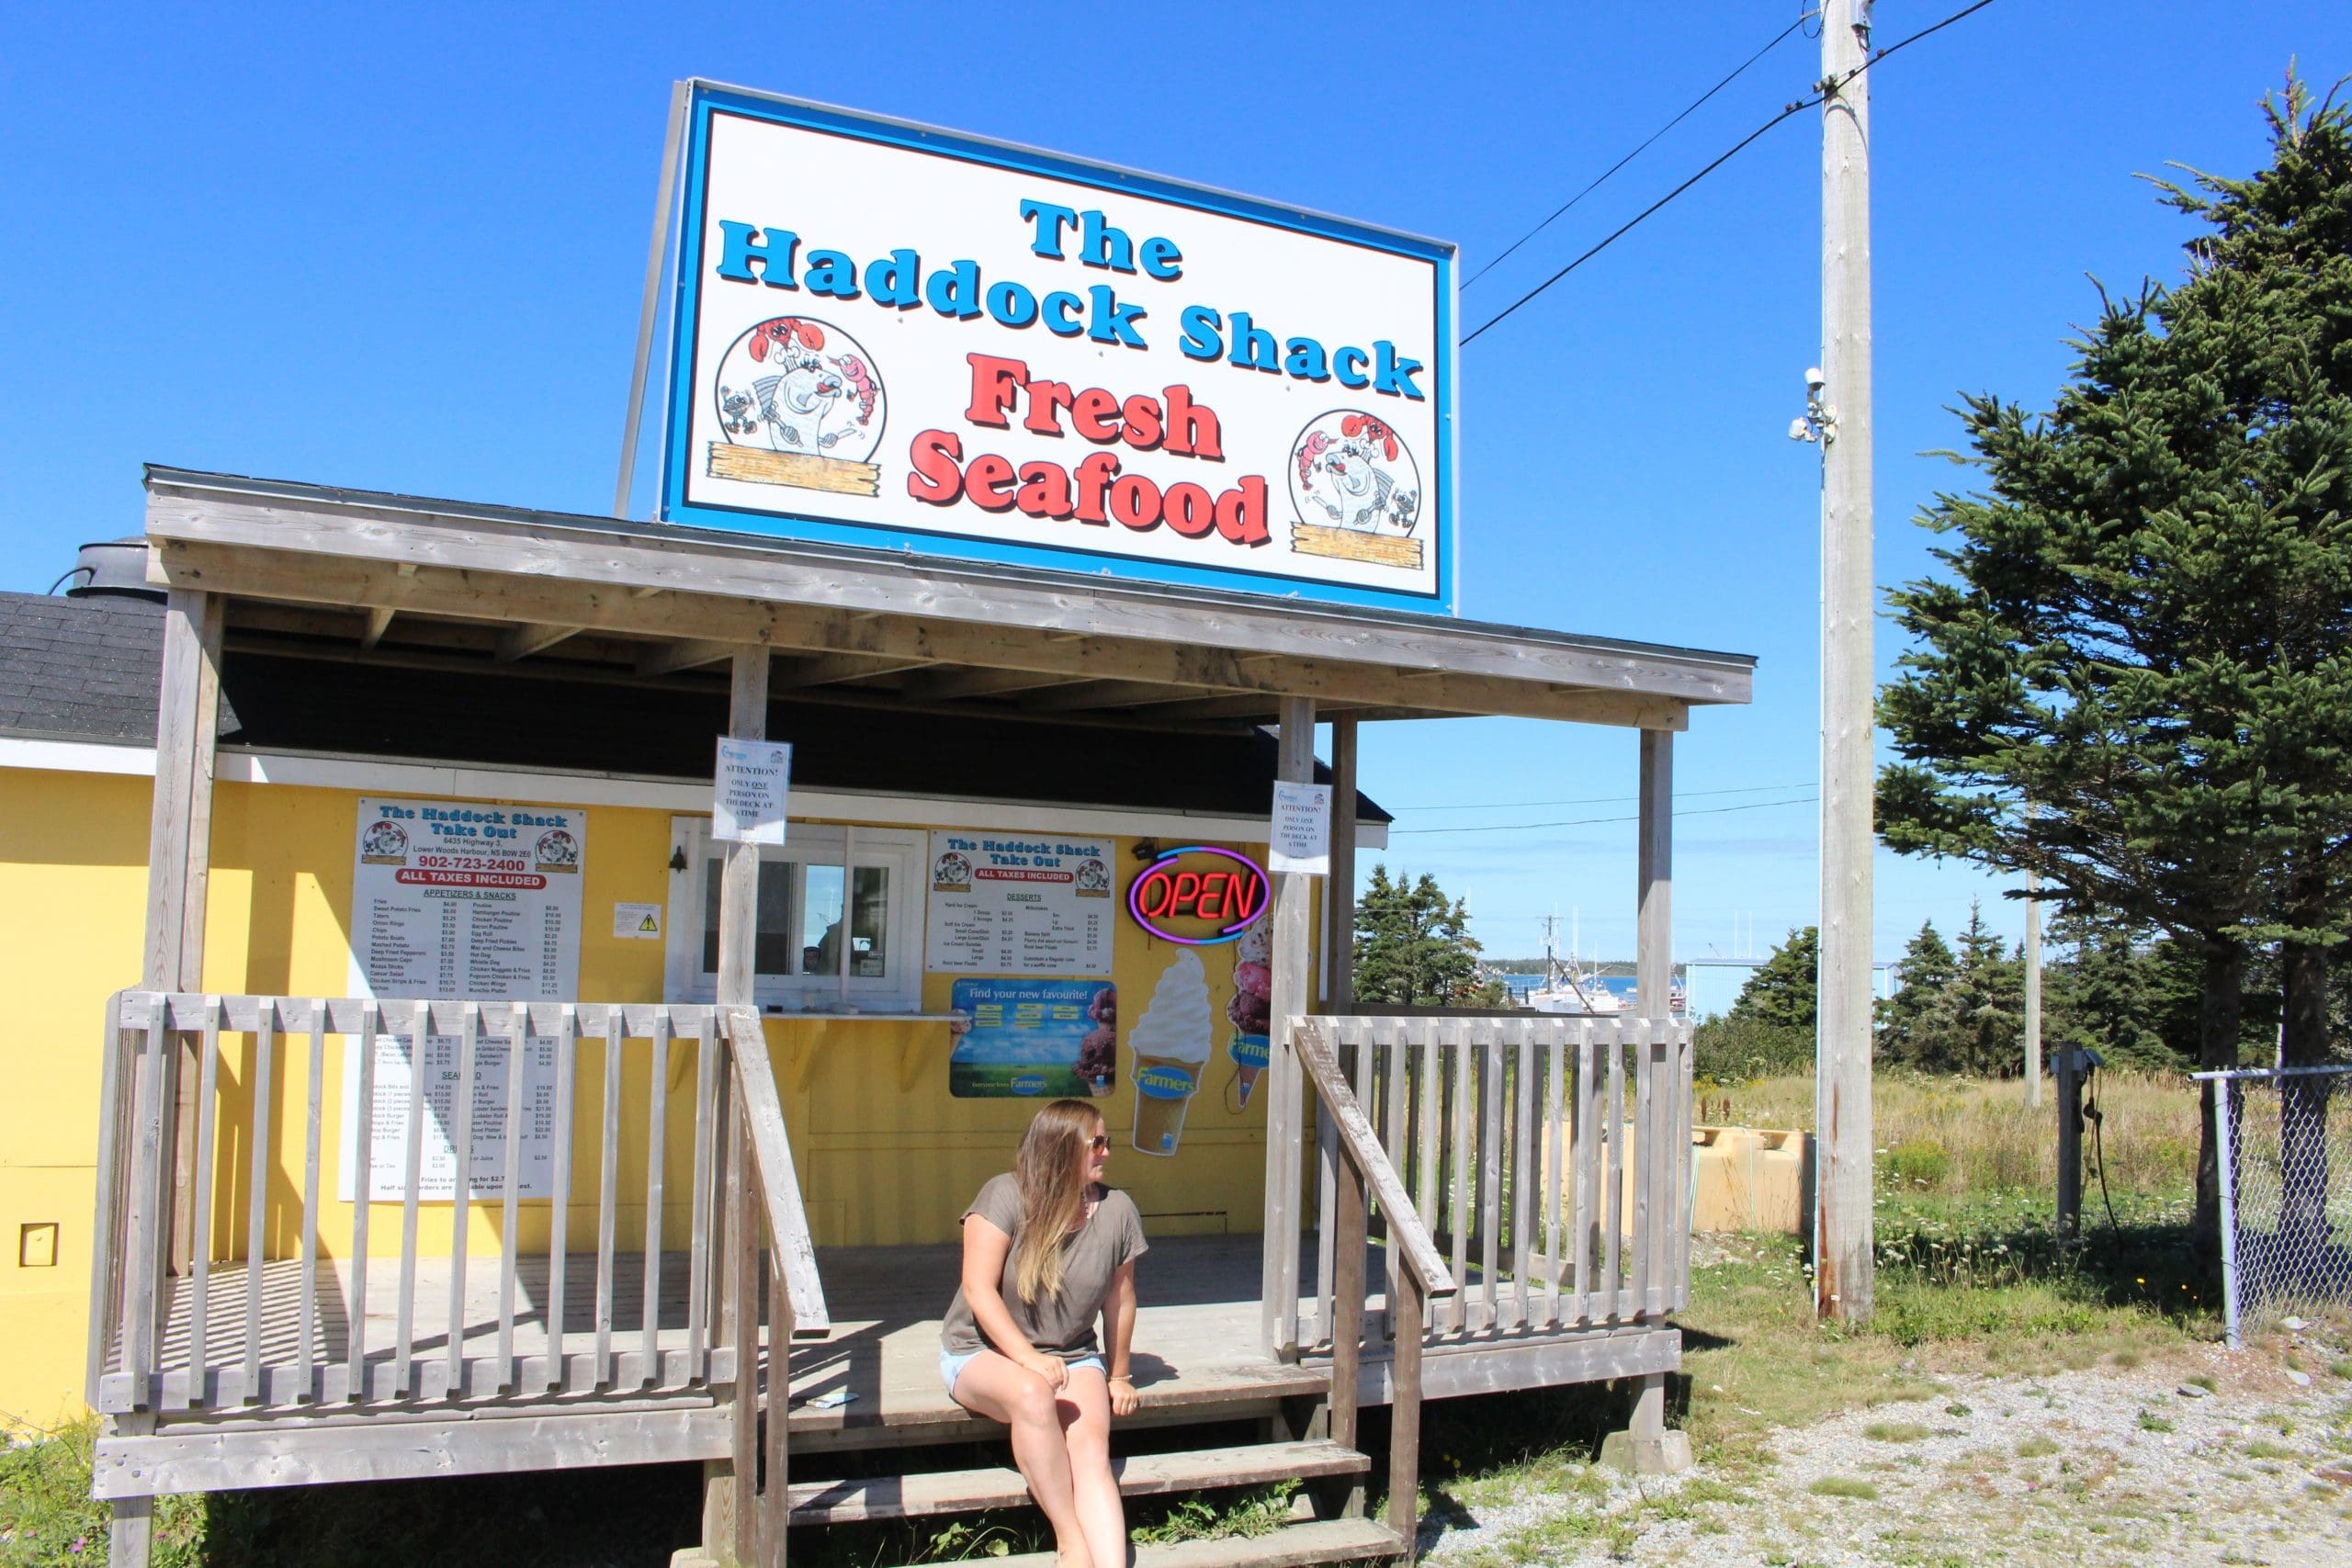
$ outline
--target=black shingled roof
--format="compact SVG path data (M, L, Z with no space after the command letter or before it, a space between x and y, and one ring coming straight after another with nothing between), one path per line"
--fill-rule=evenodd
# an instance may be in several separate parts
M623 684L485 665L478 670L421 669L352 660L348 649L289 643L277 652L233 646L223 661L222 742L244 747L497 767L577 770L707 780L714 738L725 725L724 690ZM901 713L889 708L779 701L771 707L770 735L794 742L797 786L1257 817L1268 810L1278 748L1265 732L1167 733L1087 724ZM153 742L163 617L161 606L138 598L0 594L0 735L149 745ZM1390 815L1359 795L1362 819L1386 823Z

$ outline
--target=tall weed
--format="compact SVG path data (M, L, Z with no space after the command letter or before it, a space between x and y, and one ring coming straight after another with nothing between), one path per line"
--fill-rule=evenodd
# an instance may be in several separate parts
M1873 1077L1872 1115L1882 1180L1908 1190L1955 1194L2049 1189L2055 1180L2057 1106L2054 1086L2045 1082L2041 1106L2029 1111L2021 1081L1946 1077L1882 1071ZM2090 1087L2104 1121L2095 1138L2086 1134L2086 1158L2103 1153L2108 1183L2116 1191L2170 1192L2193 1182L2199 1133L2198 1099L2192 1083L2173 1074L2110 1070L2099 1073ZM1812 1130L1815 1087L1810 1075L1789 1074L1711 1091L1730 1100L1730 1122L1751 1126Z

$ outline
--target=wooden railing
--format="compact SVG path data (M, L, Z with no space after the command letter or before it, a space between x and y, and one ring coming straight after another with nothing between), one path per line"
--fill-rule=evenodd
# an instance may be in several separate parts
M106 1413L264 1415L288 1405L441 1407L476 1400L725 1392L760 1363L760 1233L772 1238L775 1362L792 1332L822 1334L828 1320L763 1042L756 1026L707 1006L213 996L134 991L112 998L107 1017L87 1394ZM545 1122L525 1132L548 1140L547 1198L526 1198L524 1115L504 1114L478 1138L472 1094L451 1096L447 1145L472 1174L427 1197L423 1093L399 1117L401 1177L387 1197L374 1178L379 1044L421 1064L433 1036L455 1039L455 1083L472 1085L479 1065L503 1082L484 1106L530 1107L526 1080L537 1070L553 1077ZM339 1199L325 1130L332 1081L349 1085L343 1156L356 1201ZM476 1209L492 1211L495 1255L470 1256ZM447 1240L423 1241L420 1205L447 1206ZM369 1234L398 1205L398 1257ZM571 1233L594 1204L594 1248L575 1249ZM624 1245L624 1213L642 1208L637 1234ZM181 1172L187 1185L175 1228L173 1207ZM671 1108L691 1095L691 1119Z
M1417 1306L1400 1297L1401 1230L1429 1232L1446 1257L1451 1295L1419 1312L1431 1344L1476 1343L1509 1336L1575 1332L1657 1320L1687 1301L1691 1073L1689 1026L1635 1019L1347 1017L1300 1020L1299 1040L1318 1039L1329 1049L1403 1184L1394 1195L1375 1191L1375 1232L1391 1237L1378 1334L1396 1338L1392 1320L1413 1321ZM1326 1137L1318 1203L1317 1299L1298 1314L1297 1344L1306 1350L1332 1343L1336 1327L1335 1266L1344 1255L1338 1226L1338 1169Z
M1430 1300L1452 1297L1458 1289L1432 1239L1409 1202L1399 1173L1383 1146L1317 1020L1294 1021L1293 1033L1306 1084L1318 1100L1337 1147L1335 1202L1326 1204L1327 1224L1336 1239L1336 1268L1325 1269L1324 1296L1336 1303L1331 1327L1330 1432L1333 1441L1351 1449L1356 1443L1365 1301L1364 1280L1368 1199L1376 1194L1385 1213L1394 1215L1387 1233L1395 1263L1391 1291L1408 1303L1404 1321L1413 1321ZM1419 1337L1407 1335L1394 1345L1387 1524L1402 1542L1416 1540L1421 1384Z
M822 1333L824 1310L814 1255L761 1021L756 1009L734 1005L721 1010L722 1024L736 1064L738 1168L745 1177L731 1185L725 1234L734 1290L729 1308L739 1367L752 1367L758 1329L760 1233L768 1238L771 1357L755 1401L751 1373L740 1379L732 1438L733 1547L739 1568L783 1568L790 1511L788 1472L789 1342L797 1329Z

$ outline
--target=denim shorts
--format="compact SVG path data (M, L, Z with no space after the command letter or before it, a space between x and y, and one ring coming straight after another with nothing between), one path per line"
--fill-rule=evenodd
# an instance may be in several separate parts
M943 1381L951 1398L956 1382L963 1369L983 1352L978 1350L967 1353L956 1353L943 1347L940 1359L940 1368ZM1068 1362L1070 1368L1090 1368L1099 1372L1105 1371L1105 1365L1100 1355L1090 1355Z

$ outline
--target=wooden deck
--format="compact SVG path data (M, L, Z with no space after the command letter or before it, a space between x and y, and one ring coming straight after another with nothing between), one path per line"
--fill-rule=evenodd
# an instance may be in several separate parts
M948 1400L938 1375L940 1316L955 1288L959 1252L948 1246L822 1249L818 1256L834 1320L828 1337L793 1348L791 1427L797 1448L893 1446L967 1438L989 1427ZM1318 1393L1326 1384L1328 1359L1282 1363L1256 1348L1261 1239L1242 1236L1163 1238L1138 1263L1140 1310L1133 1361L1146 1422L1254 1414L1283 1397ZM1678 1336L1647 1325L1452 1345L1442 1334L1427 1348L1433 1393L1553 1384L1669 1365ZM546 1395L548 1277L545 1258L521 1258L510 1347L502 1356L498 1270L469 1269L460 1317L459 1356L469 1375L461 1407L482 1416L553 1409ZM598 1351L599 1292L592 1257L570 1259L563 1296L568 1371L563 1408L664 1397L690 1406L708 1403L704 1386L664 1396L648 1392L642 1259L620 1255L610 1291L608 1351ZM370 1262L367 1325L371 1384L394 1413L447 1398L450 1272L446 1259L419 1260L411 1337L415 1348L407 1400L394 1387L399 1261ZM288 1408L237 1405L245 1347L216 1330L209 1346L218 1416L172 1410L185 1402L189 1289L177 1280L164 1338L164 1428L335 1426L370 1414L286 1399ZM264 1264L264 1360L284 1367L300 1341L300 1269L292 1261ZM312 1361L337 1372L349 1357L350 1267L322 1268L320 1298L311 1313ZM673 1256L662 1268L651 1348L673 1371L691 1353L684 1267ZM225 1266L209 1276L213 1321L236 1323L230 1306L245 1299L243 1269ZM1387 1399L1385 1361L1368 1357L1363 1393L1369 1402ZM733 1354L724 1347L707 1349L709 1382L732 1379ZM1301 1311L1311 1306L1317 1282L1309 1248ZM1369 1248L1367 1277L1381 1278L1381 1250ZM496 1371L509 1357L521 1374L510 1382ZM1375 1288L1370 1310L1385 1310Z

